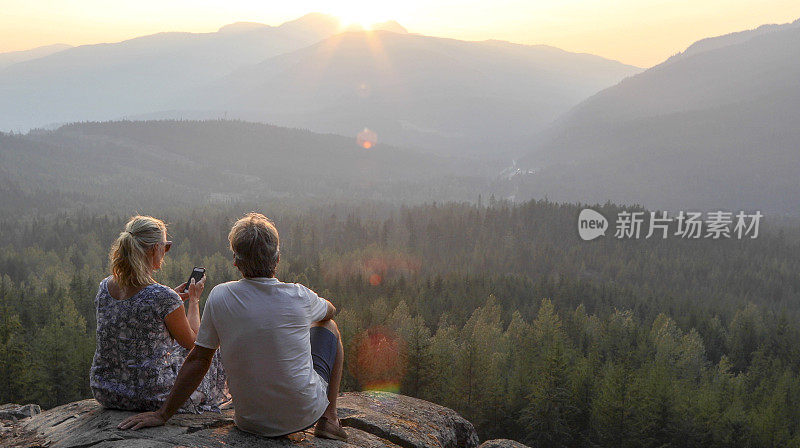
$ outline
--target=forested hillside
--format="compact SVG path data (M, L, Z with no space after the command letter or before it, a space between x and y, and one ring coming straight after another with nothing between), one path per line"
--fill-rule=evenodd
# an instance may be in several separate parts
M232 202L286 199L295 204L334 200L374 200L416 202L447 199L475 200L493 168L466 158L447 159L385 144L379 141L368 149L361 146L352 138L240 121L167 121L130 121L70 124L53 131L38 131L23 135L0 133L0 211L18 214L40 214L85 207L95 211L128 210L147 207L194 206Z
M800 229L796 223L765 222L757 240L618 240L609 236L589 243L579 239L575 226L580 207L539 201L516 205L488 199L488 205L443 204L397 207L364 202L359 206L324 205L306 209L248 204L140 210L168 219L173 247L158 279L173 286L183 282L194 264L207 267L211 286L237 277L225 239L231 223L243 212L256 208L274 219L281 234L280 280L304 282L337 305L347 355L345 389L385 388L424 398L456 409L477 425L481 438L511 437L535 446L693 447L746 447L796 446L800 441L800 411L792 405L800 400L800 328L797 304L800 299ZM94 296L106 270L108 248L128 217L85 212L30 218L3 215L0 232L0 402L36 402L51 406L89 396L88 371L94 347ZM596 208L609 217L620 209L609 204Z

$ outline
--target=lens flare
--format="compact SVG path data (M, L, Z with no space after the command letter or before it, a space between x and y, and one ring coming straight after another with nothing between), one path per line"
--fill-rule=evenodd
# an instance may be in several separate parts
M400 383L405 371L404 359L401 355L402 341L390 329L383 327L373 327L356 336L353 342L354 349L350 351L352 357L349 366L350 372L364 390L382 391L398 393L400 389Z
M357 144L365 149L369 149L373 147L377 142L377 133L367 128L365 128L357 134Z
M417 255L372 246L349 254L332 257L324 257L321 263L321 273L327 281L350 277L358 277L370 285L375 286L398 280L400 278L413 278L421 268L421 261Z
M371 93L371 89L369 85L363 82L358 85L356 89L356 93L359 97L364 98L365 98L369 97Z

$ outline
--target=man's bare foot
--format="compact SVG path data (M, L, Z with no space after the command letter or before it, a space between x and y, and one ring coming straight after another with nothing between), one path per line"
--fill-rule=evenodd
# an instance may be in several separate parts
M318 421L315 426L314 433L315 437L346 441L348 437L337 418L335 422L323 416Z

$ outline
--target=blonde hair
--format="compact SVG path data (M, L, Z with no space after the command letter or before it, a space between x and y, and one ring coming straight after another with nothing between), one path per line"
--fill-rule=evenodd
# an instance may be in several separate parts
M279 236L276 227L266 216L258 213L252 212L239 219L233 226L228 236L230 247L234 254L237 266L242 273L244 277L274 277L278 262L279 246Z
M147 285L155 282L151 275L150 262L148 258L148 250L160 242L166 233L166 226L163 221L149 216L134 216L129 220L124 229L112 245L109 256L111 272L115 282L121 287L137 287Z

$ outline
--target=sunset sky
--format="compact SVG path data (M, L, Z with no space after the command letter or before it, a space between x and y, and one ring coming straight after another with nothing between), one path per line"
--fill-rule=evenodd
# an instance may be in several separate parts
M336 1L297 0L290 2L266 2L254 0L229 0L224 2L203 0L139 0L135 2L111 2L96 0L3 0L0 10L0 52L22 50L53 43L82 44L117 41L162 31L210 32L225 24L238 21L253 21L276 25L309 12L321 12L337 16L345 23L396 20L412 32L470 40L499 39L528 44L548 44L571 51L591 53L646 68L656 64L701 38L752 28L765 23L785 23L800 18L800 0L470 0Z

